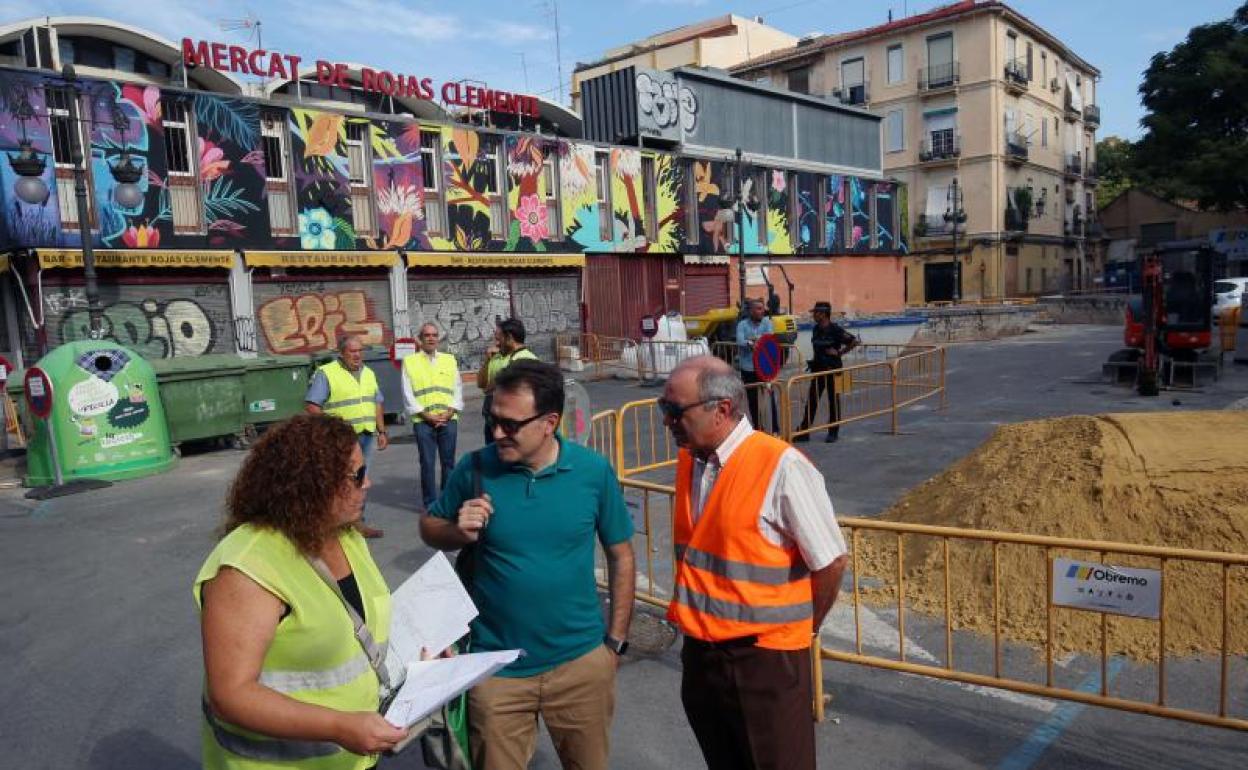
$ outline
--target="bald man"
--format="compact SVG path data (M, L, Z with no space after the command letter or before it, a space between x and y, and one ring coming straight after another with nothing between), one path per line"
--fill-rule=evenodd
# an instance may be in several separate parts
M684 708L709 768L815 768L810 651L812 639L835 602L846 560L846 548L821 474L804 456L783 441L754 430L746 417L745 385L729 365L714 357L701 356L684 361L673 371L658 402L665 424L680 447L673 512L677 578L668 616L683 632L681 697Z

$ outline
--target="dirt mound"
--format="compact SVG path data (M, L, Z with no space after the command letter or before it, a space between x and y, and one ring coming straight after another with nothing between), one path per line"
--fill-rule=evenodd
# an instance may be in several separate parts
M983 446L944 472L912 490L883 515L884 519L913 523L1246 554L1248 550L1248 412L1217 411L1158 414L1116 414L1059 418L1002 426ZM1219 651L1222 637L1222 568L1218 565L1170 561L1165 573L1166 652L1176 654ZM1045 548L1009 544L999 546L1000 623L1003 635L1017 641L1043 644L1047 629ZM993 549L990 544L952 540L949 555L950 600L954 628L991 633L994 626ZM904 539L905 595L909 607L940 616L945 612L945 555L934 538L907 534ZM860 532L859 574L881 580L886 586L865 593L869 601L896 601L897 545L894 533ZM1054 609L1056 651L1100 652L1101 615L1077 610ZM1108 650L1145 660L1157 657L1158 622L1108 616ZM1248 568L1231 568L1231 651L1248 652ZM1122 566L1158 567L1158 559L1112 555L1105 561ZM1053 555L1099 562L1097 552L1054 549Z

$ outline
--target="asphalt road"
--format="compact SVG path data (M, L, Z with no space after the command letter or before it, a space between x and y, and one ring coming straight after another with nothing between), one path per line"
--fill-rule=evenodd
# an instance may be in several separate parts
M224 491L243 455L229 450L187 454L176 471L75 497L33 503L14 490L0 491L0 582L5 588L0 614L0 646L6 670L0 681L0 750L5 768L197 768L201 667L198 626L190 591L193 576L214 542ZM821 764L826 767L1039 768L1243 768L1248 751L1246 734L831 663L824 668L832 718L817 728ZM1248 370L1230 367L1217 386L1146 400L1098 381L1100 363L1118 344L1116 327L1044 327L1014 340L953 346L949 355L949 406L944 412L925 402L902 415L902 436L887 435L887 421L847 426L839 443L805 445L826 475L840 515L875 515L904 492L980 444L998 424L1054 415L1124 411L1219 408L1248 395ZM621 667L612 766L620 768L700 768L700 756L680 709L678 653L672 649L658 655L631 658ZM391 585L397 585L431 554L417 539L415 448L402 440L377 457L368 519L388 532L373 544L374 555ZM615 382L590 385L596 409L656 394L656 390ZM941 638L935 629L907 619L909 644L940 654ZM1148 673L1127 664L1115 669L1115 687L1143 687ZM1085 660L1067 660L1062 676L1086 684L1097 675ZM824 632L830 643L846 640L847 608L839 608ZM470 415L461 429L461 452L479 445L479 419ZM423 767L415 753L382 762L386 769ZM558 767L549 744L542 741L533 767ZM1203 661L1176 664L1178 679L1200 673ZM982 655L983 640L958 637L970 656ZM1239 685L1233 701L1243 716L1248 689ZM879 628L891 629L891 618L880 610Z

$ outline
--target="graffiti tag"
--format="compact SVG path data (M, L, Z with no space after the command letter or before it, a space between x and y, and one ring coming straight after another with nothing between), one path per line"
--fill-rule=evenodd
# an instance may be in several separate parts
M340 334L360 334L365 345L385 345L385 327L382 321L375 317L365 291L354 290L339 292L309 293L296 296L283 296L270 300L259 308L258 315L261 330L271 351L279 354L311 352L333 348Z
M217 336L209 314L196 302L186 299L175 299L163 303L149 299L138 302L119 302L105 308L101 314L102 337L134 350L147 359L203 355L212 350ZM84 296L79 304L79 290L71 290L59 295L50 294L45 298L49 311L66 313L59 323L59 335L62 343L90 339L90 321Z

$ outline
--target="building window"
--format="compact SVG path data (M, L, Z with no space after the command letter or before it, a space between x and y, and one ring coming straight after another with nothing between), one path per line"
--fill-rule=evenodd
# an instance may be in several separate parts
M927 38L927 61L930 73L929 82L942 82L943 78L952 79L954 68L953 33L944 33Z
M658 234L655 160L651 157L643 157L641 163L641 169L643 192L643 226L646 239L651 243L656 243Z
M81 125L74 119L74 102L76 95L73 90L48 88L45 92L54 162L58 205L62 226L66 229L78 229L79 223L74 177L74 148L78 146L80 154L86 144ZM94 225L93 196L89 194L87 198L88 215ZM88 176L89 185L89 166L85 166Z
M758 204L754 216L757 232L757 245L762 246L768 245L767 210L767 204L769 196L768 181L771 177L771 173L766 170L760 170L754 175L753 195Z
M612 212L610 202L610 156L608 151L596 151L595 156L595 193L599 213L600 239L605 242L611 242L613 238Z
M558 192L559 188L557 164L553 148L547 154L542 167L542 194L546 205L549 237L554 240L562 240L561 215ZM651 172L651 186L653 187L652 170ZM651 189L651 193L653 197L653 189Z
M196 174L196 163L194 123L190 118L188 101L180 99L164 100L162 106L169 193L173 224L175 234L194 234L202 231L202 212Z
M859 57L841 62L841 101L851 105L858 105L867 103L867 87L865 65L864 58Z
M1029 41L1026 45L1026 75L1029 82L1033 79L1033 66L1034 62L1033 53L1033 44Z
M806 94L810 94L810 70L808 67L786 71L787 81L789 90L796 93Z
M376 224L372 195L371 152L371 126L364 122L348 122L346 126L346 145L349 183L354 227L357 234L361 236L376 235Z
M897 109L886 113L885 120L886 152L896 152L904 150L904 109Z
M288 140L284 117L279 114L267 114L262 117L261 128L265 168L265 191L269 215L271 233L275 236L289 236L295 233L292 191L288 171L289 165Z
M890 85L900 83L904 81L904 50L902 45L898 44L887 47L887 81Z
M1041 125L1041 147L1048 147L1048 121L1042 117L1040 121Z
M1042 75L1041 80L1042 84L1047 84L1048 80L1048 65L1047 52L1042 50L1040 54Z
M445 207L441 197L440 133L436 131L422 131L420 135L423 188L423 204L425 216L426 230L430 235L445 235Z
M685 230L687 243L692 246L698 244L701 229L699 220L697 186L695 182L697 161L687 160L685 167L685 182L686 198L684 207L685 219Z
M497 139L487 141L483 138L482 144L483 152L482 156L488 166L488 172L485 182L483 192L489 203L489 210L491 233L492 238L503 241L507 236L506 197L504 188L503 169L500 156L501 144Z
M798 174L794 172L786 173L787 180L786 188L789 192L788 199L788 216L789 232L791 248L795 250L801 245L800 232L800 226L801 206L798 185ZM766 228L766 220L762 219L761 227Z

